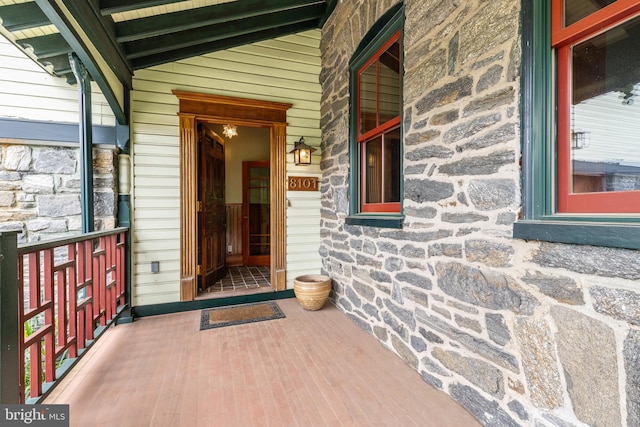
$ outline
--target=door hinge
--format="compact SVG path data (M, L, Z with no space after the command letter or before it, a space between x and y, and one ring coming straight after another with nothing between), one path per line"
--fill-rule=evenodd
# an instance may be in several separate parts
M197 275L202 275L202 267L201 265L197 265L196 272Z
M197 201L196 204L196 208L197 212L202 212L203 208L203 202L201 201Z

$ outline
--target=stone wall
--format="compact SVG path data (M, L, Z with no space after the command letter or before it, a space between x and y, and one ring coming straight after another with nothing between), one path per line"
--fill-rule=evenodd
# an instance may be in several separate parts
M19 242L31 242L53 239L81 233L80 176L79 149L66 147L6 144L0 146L0 231L19 230ZM94 222L96 230L115 228L116 220L117 177L116 156L112 149L102 148L94 148L93 153L94 183Z
M345 225L349 209L349 83L348 61L366 32L396 1L366 0L343 0L323 28L322 51L322 217L321 221L323 269L333 280L332 301L355 322L418 372L426 382L452 396L487 426L640 426L640 253L629 250L521 241L512 238L512 226L521 207L519 117L520 3L512 0L407 0L404 45L404 222L402 230Z

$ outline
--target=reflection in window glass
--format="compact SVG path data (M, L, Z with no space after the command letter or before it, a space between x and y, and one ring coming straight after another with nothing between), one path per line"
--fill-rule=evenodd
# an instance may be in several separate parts
M363 161L364 165L363 166L366 182L365 197L365 203L382 203L382 167L383 163L382 158L382 137L376 137L376 138L364 144L365 148L365 155Z
M617 0L564 0L564 27L568 26L615 2Z
M377 126L376 117L376 69L377 61L374 61L361 73L359 82L360 86L360 134L363 134L373 129Z
M640 190L640 102L637 98L640 94L640 56L628 54L637 51L640 44L640 18L637 18L574 46L572 54L571 158L572 176L572 193L579 193Z
M400 129L397 128L384 135L384 176L385 174L384 199L384 203L396 202L400 202Z
M380 57L379 62L379 112L379 124L382 124L400 115L400 48L399 41L395 41Z

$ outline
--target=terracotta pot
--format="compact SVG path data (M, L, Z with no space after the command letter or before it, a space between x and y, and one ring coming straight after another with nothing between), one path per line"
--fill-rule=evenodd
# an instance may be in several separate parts
M323 307L327 300L331 290L331 280L328 276L322 275L302 275L304 276L299 276L294 279L294 293L298 301L305 310L318 310Z

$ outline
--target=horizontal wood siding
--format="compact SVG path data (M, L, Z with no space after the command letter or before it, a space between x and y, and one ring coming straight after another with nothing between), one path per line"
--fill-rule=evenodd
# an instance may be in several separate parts
M68 84L65 79L52 76L1 35L0 37L0 117L47 121L77 123L79 119L78 86ZM95 125L114 125L116 121L106 100L95 83L92 81L92 120Z
M303 136L308 144L318 149L313 156L313 165L305 168L294 166L292 155L288 155L287 174L320 175L320 86L318 80L320 70L319 31L315 30L262 42L136 71L133 81L132 103L133 233L134 244L133 263L133 305L142 305L179 301L180 258L179 247L179 145L178 100L170 91L181 90L294 104L287 114L287 152L293 149L294 142ZM308 205L302 209L293 202L287 210L287 219L297 223L312 215L304 234L299 234L301 230L287 230L287 287L292 288L293 278L298 272L316 273L320 272L319 245L319 218L320 204L319 193L307 200ZM151 273L150 262L160 260L160 273Z

